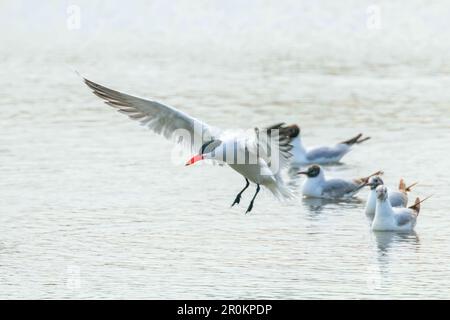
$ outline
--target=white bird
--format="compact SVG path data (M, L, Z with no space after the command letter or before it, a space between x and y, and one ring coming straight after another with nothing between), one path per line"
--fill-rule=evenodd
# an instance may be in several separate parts
M232 205L239 204L242 194L249 186L249 180L256 184L256 191L245 213L252 211L254 201L262 185L272 192L278 198L291 198L293 194L292 190L284 183L279 171L288 165L292 146L289 138L284 135L279 135L277 131L285 125L281 124L262 130L256 129L243 133L223 131L194 118L187 114L172 107L156 101L137 97L113 90L83 78L86 85L93 90L94 94L104 100L106 104L129 116L132 120L136 120L156 133L162 135L166 138L175 140L189 146L191 150L199 150L197 155L193 156L185 165L190 165L204 159L216 160L227 164L245 178L246 184L236 197ZM190 135L188 139L183 139L186 132Z
M332 146L322 146L307 148L303 145L300 127L294 124L286 127L282 132L287 135L292 139L292 145L293 147L292 152L293 156L291 160L293 166L298 166L312 164L327 164L336 163L340 161L344 155L351 151L353 145L361 143L371 138L369 137L362 138L363 134L358 134L357 136Z
M297 173L306 175L306 179L302 185L302 194L307 197L333 199L350 198L360 191L363 188L368 185L368 181L370 177L380 174L381 171L376 172L366 177L352 180L342 179L328 179L325 177L324 170L318 165L312 165L305 171L303 171Z
M414 229L420 209L420 203L427 199L427 198L421 201L417 197L414 205L407 208L396 208L392 207L388 198L388 189L383 185L381 185L376 188L377 201L375 215L371 227L373 231L411 231Z
M408 202L408 194L411 190L418 182L414 183L407 187L403 179L400 179L398 190L392 190L388 189L388 198L392 207L406 207ZM372 216L375 214L377 194L376 196L376 188L380 185L384 185L383 180L378 176L374 176L369 179L369 182L370 190L366 204L365 211L367 215Z

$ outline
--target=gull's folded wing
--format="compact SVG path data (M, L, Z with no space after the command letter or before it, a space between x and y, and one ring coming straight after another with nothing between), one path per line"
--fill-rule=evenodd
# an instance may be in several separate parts
M407 224L412 221L415 217L413 217L413 215L409 214L411 213L405 210L404 212L399 213L395 215L395 218L397 221L398 226L401 226Z
M327 182L323 188L323 194L327 194L334 197L340 197L346 194L350 194L357 191L363 187L364 187L364 185L360 185L345 180L339 179L328 179Z
M84 78L83 79L87 86L92 89L93 93L105 101L105 103L115 108L120 112L127 115L130 119L138 121L143 125L146 126L154 132L163 136L168 139L175 139L178 143L182 142L184 145L188 145L192 151L197 152L203 143L212 139L220 133L220 130L210 126L188 115L187 114L172 107L153 100L149 100L137 97L113 90ZM179 131L181 129L187 130L191 137L191 141L183 141L179 138L184 135Z

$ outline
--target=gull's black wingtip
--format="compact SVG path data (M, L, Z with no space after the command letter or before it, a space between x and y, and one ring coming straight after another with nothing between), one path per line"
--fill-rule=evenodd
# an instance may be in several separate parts
M346 144L350 146L354 145L355 144L359 144L370 139L370 137L363 137L363 135L364 134L360 133L359 134L352 138L345 141L341 142L341 144Z

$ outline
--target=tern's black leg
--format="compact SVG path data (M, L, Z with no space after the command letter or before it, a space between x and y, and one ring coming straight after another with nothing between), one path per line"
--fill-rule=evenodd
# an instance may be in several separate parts
M246 214L252 210L254 201L256 197L260 190L260 186L261 185L257 184L256 192L252 199L246 212Z
M245 178L246 182L246 186L238 193L232 205L230 206L235 206L233 205L238 204L240 203L241 195L249 186L249 182L247 178Z

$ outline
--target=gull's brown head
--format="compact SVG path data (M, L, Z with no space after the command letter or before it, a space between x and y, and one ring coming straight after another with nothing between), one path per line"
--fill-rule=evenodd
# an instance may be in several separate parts
M321 170L321 167L318 165L312 165L305 171L299 171L298 174L303 174L310 178L312 178L316 177L320 174Z

